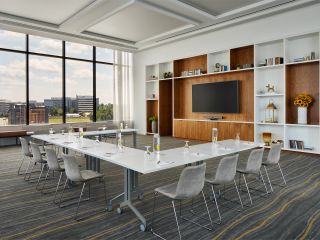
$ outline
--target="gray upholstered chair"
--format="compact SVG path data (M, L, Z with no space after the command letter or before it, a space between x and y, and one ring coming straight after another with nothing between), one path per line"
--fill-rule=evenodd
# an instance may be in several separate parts
M286 185L286 181L285 179L281 168L279 162L281 154L281 144L272 144L266 161L262 162L262 164L264 167L268 180L271 190L273 193L273 188L271 183L267 169L267 167L272 166L278 165L283 181L284 185Z
M57 191L59 190L59 186L62 178L62 176L65 171L65 169L63 163L59 162L57 155L55 150L51 148L45 147L45 153L46 151L48 169L45 178L42 189L42 191L44 190L47 179L50 171L51 171L54 173L55 171L60 173L59 179L57 184L54 196L54 202L55 202Z
M90 197L90 181L96 179L100 180L103 184L105 200L107 204L106 189L106 188L103 174L90 170L80 170L77 162L75 157L70 155L64 155L62 156L64 161L65 171L67 178L64 184L64 186L60 197L60 201L59 205L61 208L61 204L63 196L68 180L73 182L76 183L82 183L82 189L78 200L76 212L74 218L75 219L77 219L78 211L83 193L87 182L89 186L89 199Z
M196 166L191 166L184 168L181 174L178 182L166 185L166 186L155 188L154 198L153 213L152 217L151 230L153 234L163 239L163 237L158 234L152 229L155 212L156 198L158 193L159 193L171 199L176 222L180 240L181 236L180 228L176 212L175 205L175 201L180 201L180 217L185 220L189 221L209 230L212 230L212 225L213 225L212 221L203 190L204 185L205 177L206 164L204 163ZM184 200L191 199L199 195L201 192L206 207L207 213L209 217L211 228L201 225L183 217L182 218L181 211L181 201Z
M26 173L31 163L32 159L31 160L32 156L32 152L31 154L28 143L26 139L21 137L19 137L20 142L21 144L22 158L19 164L18 173L17 171L18 175L20 175L20 171L23 163L26 159L30 159L29 160L28 168L26 169Z
M46 166L47 162L46 160L41 153L40 148L38 144L30 142L32 143L30 143L32 155L32 167L27 180L31 180L31 176L33 172L34 166L38 164L42 165L41 166L41 168L40 175L39 175L37 183L36 188L37 189L45 166Z
M240 187L240 182L241 176L242 174L245 183L250 202L250 205L252 205L252 200L247 181L245 176L248 175L252 175L260 177L262 181L265 188L267 194L269 193L266 186L263 176L261 172L261 168L263 156L264 148L260 148L262 149L258 149L252 150L247 161L246 166L245 168L238 168L237 171L240 175L239 176L239 189Z
M211 185L212 192L217 210L219 216L219 220L218 224L220 224L222 220L214 187L220 185L224 185L233 182L236 190L241 207L243 208L242 200L241 199L237 185L235 180L237 165L239 155L237 154L232 156L222 158L219 163L218 167L215 173L216 174L207 174L205 179L206 183L207 183Z

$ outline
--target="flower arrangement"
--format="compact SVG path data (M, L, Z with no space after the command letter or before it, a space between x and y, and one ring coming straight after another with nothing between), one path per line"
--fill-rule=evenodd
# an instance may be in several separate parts
M309 105L313 102L313 98L310 95L306 94L300 94L296 96L294 100L294 105L298 106L299 107L309 107Z
M151 116L150 118L149 116L149 121L154 122L152 121L157 121L157 117L155 116Z

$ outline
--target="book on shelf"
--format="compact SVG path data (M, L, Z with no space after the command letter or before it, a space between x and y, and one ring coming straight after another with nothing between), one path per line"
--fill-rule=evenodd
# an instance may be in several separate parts
M305 150L307 148L304 146L304 142L299 140L289 140L289 146L292 150L293 149ZM310 151L310 147L308 147L309 149ZM312 146L311 148L313 149Z

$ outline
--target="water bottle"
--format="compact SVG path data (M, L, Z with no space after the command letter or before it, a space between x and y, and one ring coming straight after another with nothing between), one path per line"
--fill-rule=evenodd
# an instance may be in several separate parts
M153 139L153 151L155 154L159 154L160 152L160 135L158 134L154 134Z
M120 130L123 130L123 122L121 122L120 125Z
M215 144L217 143L218 139L218 129L216 128L212 128L212 143Z
M120 152L124 151L123 150L122 139L121 130L118 130L116 134L117 144L117 150Z

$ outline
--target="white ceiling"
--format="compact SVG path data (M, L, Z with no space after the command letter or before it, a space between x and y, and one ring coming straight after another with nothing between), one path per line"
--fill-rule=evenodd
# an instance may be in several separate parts
M218 28L225 27L246 21L251 21L255 19L313 4L319 3L319 0L0 0L0 28L45 36L52 36L61 39L83 42L93 42L98 46L105 46L134 51L152 47L208 31L213 31Z

